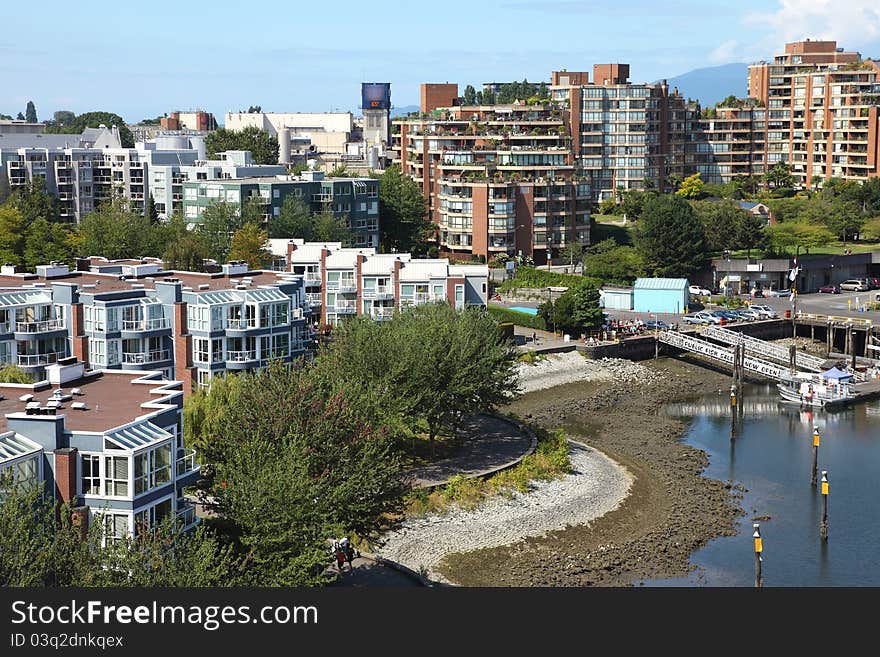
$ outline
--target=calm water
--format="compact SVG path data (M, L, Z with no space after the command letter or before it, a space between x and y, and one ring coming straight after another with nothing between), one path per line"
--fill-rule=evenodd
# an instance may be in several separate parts
M685 442L707 452L710 462L705 476L739 483L748 489L740 504L747 514L738 520L736 536L716 539L692 555L691 561L698 569L688 578L643 582L647 586L754 586L753 517L770 516L760 522L764 548L763 572L764 586L880 586L880 479L880 402L862 403L842 412L802 411L778 405L774 388L767 386L748 386L744 391L743 416L732 442L729 403L726 393L704 397L691 403L669 405L667 413L694 418ZM810 484L812 449L812 426L820 427L819 470L828 470L829 488L827 545L820 540L821 496Z

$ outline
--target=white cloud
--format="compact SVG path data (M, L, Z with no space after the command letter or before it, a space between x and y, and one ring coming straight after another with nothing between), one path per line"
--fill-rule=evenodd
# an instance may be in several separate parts
M745 50L763 58L782 51L784 43L803 40L807 38L818 40L837 40L838 46L850 50L860 50L867 56L880 54L880 23L880 6L876 0L779 0L779 6L775 11L751 13L744 18L743 24L759 33L765 30L770 32ZM770 53L765 50L771 48Z
M730 39L723 42L714 49L709 55L709 60L715 64L723 64L742 61L741 50L739 42L735 39Z

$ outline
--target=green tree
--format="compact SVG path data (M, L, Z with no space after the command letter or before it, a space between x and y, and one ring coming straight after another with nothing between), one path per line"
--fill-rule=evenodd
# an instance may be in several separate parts
M0 369L0 382L10 384L28 384L33 383L33 379L22 369L12 364L5 364Z
M599 328L603 322L603 316L602 311L599 305L600 296L597 287L591 283L586 282L576 287L573 291L573 307L572 318L581 329L589 331Z
M200 236L205 246L208 256L220 263L227 262L233 234L244 224L239 205L222 201L212 203L205 208L201 216L201 220L196 229L196 233Z
M621 208L627 219L634 221L638 220L641 215L646 199L654 193L635 189L631 189L624 192L622 196Z
M688 277L705 266L707 262L704 227L688 202L678 195L665 195L652 198L646 203L634 236L634 246L645 260L647 270L652 276L669 277Z
M739 247L747 249L747 257L751 258L751 250L762 246L765 239L764 231L765 223L764 219L747 211L740 223L737 240Z
M75 113L71 111L64 110L60 110L53 113L53 123L60 125L67 125L71 124L75 121L76 117Z
M308 204L300 197L289 194L284 199L278 216L270 216L268 224L269 238L301 238L307 241L313 241L313 225L312 214Z
M159 219L158 211L157 211L152 193L148 193L145 205L144 214L150 221L150 222L155 224Z
M866 239L873 240L880 240L880 217L875 217L866 221L862 228L862 234Z
M609 238L591 247L584 259L584 267L583 274L606 283L625 285L631 285L636 278L644 276L645 270L644 260L632 246L619 246L613 238Z
M166 246L162 256L164 267L169 270L192 271L204 271L204 260L209 257L207 248L200 234L195 231L189 230L186 221L179 213L175 213L164 227L163 233Z
M272 255L268 245L268 236L266 231L262 229L256 223L248 222L235 232L231 241L229 255L229 260L246 261L251 269L261 269L267 266L271 261Z
M55 123L46 126L46 132L70 134L80 134L87 128L97 128L102 124L109 128L115 125L119 132L122 148L133 148L135 144L133 135L122 117L112 112L94 111L80 114L70 123L65 124Z
M572 273L574 273L574 268L582 259L584 251L584 247L578 240L569 242L560 250L559 255L564 261L568 261Z
M20 211L28 225L34 221L41 218L51 222L59 219L58 201L55 196L47 191L45 180L41 177L35 177L25 185L16 189L9 197L8 204Z
M683 182L683 177L677 174L671 174L666 177L666 186L670 192L676 192L679 188Z
M380 243L384 252L415 252L424 249L426 240L433 236L434 228L427 216L427 203L418 185L410 178L402 174L398 165L391 165L378 177L379 181Z
M24 266L24 254L26 235L28 224L22 212L11 203L0 206L0 261L18 266Z
M740 248L740 238L742 234L742 227L748 213L732 200L725 200L720 202L702 201L692 202L692 206L704 227L707 248L712 251L735 250Z
M231 150L239 150L250 151L255 161L259 164L274 164L278 162L279 147L278 138L254 126L249 126L239 131L234 131L220 128L209 133L206 138L206 146L209 157L215 157L217 153Z
M617 214L618 209L618 205L617 200L613 197L607 197L600 202L599 207L599 213L603 215L610 215Z
M164 249L161 228L152 225L149 219L136 210L132 210L128 200L116 197L111 202L102 204L98 209L85 216L79 226L80 250L86 255L100 255L109 259L140 258L146 256L158 256Z
M356 393L340 384L329 393L317 384L310 367L291 369L277 362L263 371L231 376L222 401L213 405L211 424L200 427L202 443L210 444L216 457L215 493L225 520L232 524L249 561L255 584L275 586L315 585L326 581L322 573L326 564L326 539L345 531L365 535L379 527L385 514L399 511L404 486L399 475L401 466L388 431L362 415ZM218 387L213 386L201 402L214 396ZM247 412L259 407L260 413Z
M782 160L773 165L765 175L764 180L771 189L776 189L794 186L794 178L791 173L791 166Z
M29 100L26 107L25 117L27 122L33 123L37 123L38 121L36 110L33 101Z
M675 194L688 199L696 199L701 197L703 188L703 183L699 172L684 179Z
M312 224L312 238L314 241L327 242L334 242L339 241L347 244L351 242L352 233L345 218L335 216L333 211L325 210L312 216L311 220Z
M476 105L476 90L472 85L468 84L465 88L463 94L463 104L469 106Z
M30 224L27 229L24 248L24 265L29 270L34 271L37 265L46 264L55 261L71 264L75 256L71 234L65 226L58 224L50 224L45 218L40 218Z

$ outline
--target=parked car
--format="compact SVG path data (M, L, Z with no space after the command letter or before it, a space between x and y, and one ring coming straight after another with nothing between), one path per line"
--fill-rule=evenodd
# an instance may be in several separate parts
M841 291L850 291L862 292L870 290L867 283L862 279L849 279L842 282L839 286Z
M747 308L740 309L736 309L735 312L743 319L749 321L755 321L762 318L761 314L754 310Z
M709 312L711 315L718 318L719 320L723 319L725 323L739 321L740 318L734 313L728 310L717 310Z
M697 285L689 285L689 294L697 296L709 296L712 294L710 290Z
M644 322L645 328L651 330L667 330L671 327L666 322L662 320L649 319Z
M880 277L874 277L870 276L865 280L871 289L880 289Z
M778 313L773 309L769 306L765 305L756 305L754 304L750 306L751 310L760 314L762 318L767 319L775 319L779 317Z
M836 284L830 284L818 288L818 292L820 293L839 294L841 290Z
M765 290L765 295L769 297L790 297L791 293L791 289L771 289L766 291Z
M701 311L690 315L683 316L683 322L686 324L698 324L702 325L711 324L721 324L721 318L705 311Z

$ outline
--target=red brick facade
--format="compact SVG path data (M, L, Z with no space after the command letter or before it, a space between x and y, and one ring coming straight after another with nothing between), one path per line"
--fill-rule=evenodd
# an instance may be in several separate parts
M77 460L78 450L75 448L59 448L54 451L55 465L55 495L58 500L62 502L68 502L75 501L77 497L77 491L78 473Z

